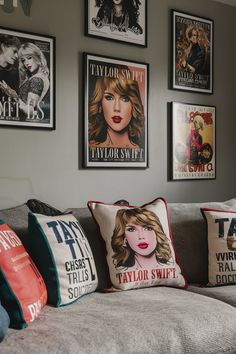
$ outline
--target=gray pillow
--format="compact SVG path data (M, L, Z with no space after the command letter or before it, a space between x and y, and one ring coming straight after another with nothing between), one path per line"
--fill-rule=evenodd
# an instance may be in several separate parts
M59 210L52 206L39 200L35 199L29 199L26 203L26 204L33 213L42 214L48 216L54 216L63 215L63 213Z
M0 210L0 219L4 221L6 223L14 230L21 240L23 244L25 240L28 236L28 214L30 211L26 204L23 204L18 206L6 209Z
M177 256L177 259L183 274L189 283L193 283L208 284L208 250L207 227L201 213L200 208L210 208L222 210L231 210L236 211L236 199L232 199L224 202L193 203L169 203L168 205L171 227L173 240Z

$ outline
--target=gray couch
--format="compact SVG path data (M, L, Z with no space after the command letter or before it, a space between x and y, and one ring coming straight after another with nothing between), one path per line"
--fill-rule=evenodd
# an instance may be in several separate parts
M236 210L236 198L224 203L185 204L185 203L168 204L172 231L174 243L182 271L190 285L187 290L164 287L157 287L111 293L102 293L98 291L83 297L71 305L59 308L46 306L38 319L25 329L21 330L8 329L6 336L0 346L0 353L7 354L45 353L114 354L122 353L143 354L225 354L236 353L236 285L209 288L205 286L207 282L207 245L206 228L199 207L209 207L227 210ZM90 243L95 259L99 280L98 290L106 286L108 270L105 261L103 241L98 237L96 227L87 208L71 209L82 225ZM29 210L25 204L16 208L0 211L0 219L4 219L18 234L23 241L27 234L27 214Z

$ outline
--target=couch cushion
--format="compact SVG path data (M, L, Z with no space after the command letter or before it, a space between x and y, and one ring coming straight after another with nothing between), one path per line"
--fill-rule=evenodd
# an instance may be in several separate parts
M223 210L236 210L236 199L232 199L225 202L194 203L169 203L168 206L173 239L174 244L178 258L179 264L186 279L190 283L199 283L206 284L208 281L208 254L207 233L204 219L199 208L211 208Z
M208 285L224 285L236 283L236 212L224 211L203 208L201 210L206 221L207 226L208 240Z
M80 224L72 214L68 214L56 216L48 216L37 214L29 213L29 229L28 248L46 283L48 294L48 303L54 306L68 305L83 295L95 291L97 284L97 278L96 269L91 249Z
M38 353L40 347L40 353L74 353L89 354L93 353L100 354L132 354L136 353L161 354L236 354L236 309L231 306L220 301L183 290L165 287L155 287L105 294L97 292L80 299L80 303L75 303L65 307L55 308L46 306L41 316L35 325L20 333L10 329L1 345L1 352L5 354L15 354Z
M16 328L24 328L38 317L47 299L47 294L44 282L40 274L25 249L20 239L12 229L6 224L0 220L0 292L0 298L10 317L11 327Z
M236 285L217 286L213 287L205 287L197 285L190 285L188 288L189 291L217 299L236 307Z
M3 306L0 303L0 341L1 343L5 336L10 323L10 319L8 314Z
M158 198L152 202L141 207L136 207L124 205L113 205L96 202L87 202L90 210L98 225L102 237L106 244L108 266L111 282L114 288L122 290L160 285L180 287L185 287L185 282L175 258L175 252L173 248L167 208L166 202L162 198Z

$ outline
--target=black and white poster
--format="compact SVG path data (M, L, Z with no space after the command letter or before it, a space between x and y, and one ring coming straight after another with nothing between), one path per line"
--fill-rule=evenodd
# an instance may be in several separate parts
M99 37L105 39L114 40L135 45L146 47L147 45L147 0L85 0L86 21L85 22L85 35Z
M26 127L50 129L55 129L55 104L54 100L55 92L54 88L55 84L54 72L55 70L54 56L55 46L55 38L53 37L0 28L0 126Z

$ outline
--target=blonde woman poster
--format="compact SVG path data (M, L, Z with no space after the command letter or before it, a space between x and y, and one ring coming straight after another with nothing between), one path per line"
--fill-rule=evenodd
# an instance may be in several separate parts
M55 129L54 102L54 58L55 38L51 36L47 36L4 29L0 29L0 125Z
M89 55L85 54L86 67L85 118L85 148L86 154L85 158L87 167L91 166L98 167L147 167L147 64L129 62L108 58Z
M173 11L173 88L185 90L209 93L213 91L212 83L213 41L212 42L213 34L213 21L211 20Z
M173 142L172 161L173 179L211 179L215 178L215 107L209 106L202 106L173 102L172 110Z

